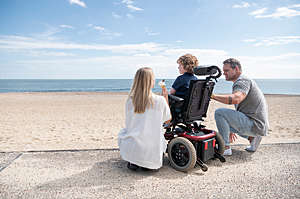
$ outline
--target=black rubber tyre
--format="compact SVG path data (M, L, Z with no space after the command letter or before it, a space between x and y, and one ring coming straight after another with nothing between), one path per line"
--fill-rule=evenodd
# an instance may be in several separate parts
M196 162L197 158L196 151L194 145L187 139L182 137L178 137L173 139L172 139L168 145L168 156L172 167L177 170L180 171L186 172L195 167Z
M225 150L225 143L223 138L221 134L217 132L216 133L216 139L217 151L220 155L224 155L223 154Z

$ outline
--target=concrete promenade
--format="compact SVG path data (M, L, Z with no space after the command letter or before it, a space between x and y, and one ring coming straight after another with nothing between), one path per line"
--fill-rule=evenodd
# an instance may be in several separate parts
M127 169L126 164L120 157L118 149L67 150L57 151L0 152L0 199L21 198L67 198L115 198L185 198L300 198L300 143L288 143L284 144L267 144L261 145L258 151L254 153L245 152L245 145L233 145L233 156L227 158L227 162L222 163L218 160L212 160L207 163L209 170L205 173L196 168L188 173L177 172L169 165L167 156L164 160L164 166L157 172L149 172L143 171L133 172Z

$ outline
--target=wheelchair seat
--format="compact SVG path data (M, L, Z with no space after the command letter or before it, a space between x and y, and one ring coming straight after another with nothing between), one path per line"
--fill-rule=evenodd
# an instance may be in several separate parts
M198 120L202 121L203 119L202 118L208 116L206 115L209 104L211 93L212 95L213 88L215 84L214 82L208 82L205 80L191 80L189 90L187 95L185 99L172 95L169 95L169 101L172 117L175 123L187 123L192 122L196 120Z

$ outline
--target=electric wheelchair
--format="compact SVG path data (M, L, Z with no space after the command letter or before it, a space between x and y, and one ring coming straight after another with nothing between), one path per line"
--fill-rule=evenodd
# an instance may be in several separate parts
M172 167L179 171L189 171L197 165L204 171L208 171L208 166L204 163L211 159L218 159L222 162L226 161L222 154L224 153L225 147L224 141L221 135L216 131L207 129L201 123L206 116L210 100L210 98L217 80L221 75L221 70L216 66L199 66L194 68L194 74L198 76L206 76L205 79L191 80L188 92L188 94L185 99L174 96L169 94L169 103L172 116L172 119L170 123L164 125L166 130L164 135L166 140L168 140L168 146L167 151L170 163Z

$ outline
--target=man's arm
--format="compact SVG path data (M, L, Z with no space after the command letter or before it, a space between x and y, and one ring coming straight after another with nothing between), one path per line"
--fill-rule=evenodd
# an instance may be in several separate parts
M246 97L246 94L240 91L237 91L232 94L224 95L214 95L214 93L211 97L211 99L213 99L222 103L227 104L238 104L242 102Z

